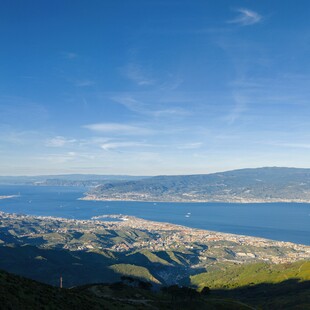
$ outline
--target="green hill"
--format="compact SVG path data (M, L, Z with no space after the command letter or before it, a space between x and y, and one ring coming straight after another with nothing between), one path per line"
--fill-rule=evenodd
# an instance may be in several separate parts
M77 290L61 289L31 280L2 271L0 271L0 308L4 310L9 309L18 309L20 310L27 309L31 310L36 309L45 309L54 310L67 309L83 309L87 310L92 309L128 309L136 309L135 306L114 300L99 298L95 295Z
M310 309L310 261L301 261L296 263L286 264L272 265L264 263L260 263L237 266L235 265L222 266L222 270L217 270L197 275L191 277L191 284L201 290L206 286L210 288L214 296L237 299L242 302L260 309Z
M156 284L160 284L160 282L151 274L147 268L130 264L116 264L109 267L111 269L115 272L121 275L130 276L136 278Z
M282 282L289 279L297 279L300 281L310 281L310 261L299 261L299 262L287 264L274 264L260 263L237 265L227 264L229 265L223 265L221 269L216 270L195 275L190 277L192 285L196 286L201 289L206 286L207 286L213 289L218 288L228 288L228 289L250 285L255 285L265 283L269 283L273 284Z
M204 290L201 294L193 288L172 286L159 291L152 291L146 282L128 277L122 282L111 284L94 284L76 287L69 289L62 289L44 284L5 272L0 270L0 304L2 310L11 309L81 309L129 309L178 309L182 310L191 309L195 310L214 309L230 310L245 309L309 309L310 303L310 281L288 280L276 283L264 283L230 289ZM298 265L304 270L307 278L308 266ZM251 270L260 272L259 268L248 269L248 274ZM302 269L298 274L303 275ZM282 270L282 265L278 270ZM127 285L128 281L132 284ZM293 266L290 271L294 270Z

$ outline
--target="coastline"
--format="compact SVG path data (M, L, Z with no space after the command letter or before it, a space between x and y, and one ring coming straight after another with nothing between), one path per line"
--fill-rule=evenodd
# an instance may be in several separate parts
M208 264L208 257L213 250L218 263L228 261L238 263L261 261L273 263L288 263L303 260L310 260L310 246L307 245L256 237L192 228L186 226L173 224L165 222L160 222L145 220L137 217L119 214L113 215L101 215L89 220L78 220L46 216L37 216L0 212L0 218L4 226L13 226L20 222L28 222L29 228L35 223L40 226L40 234L57 232L59 234L66 235L68 230L83 232L108 230L119 231L144 231L149 237L133 238L131 241L112 244L108 244L100 249L122 252L141 250L163 251L185 249L190 251L195 247L199 253L200 261L201 265ZM88 240L87 244L80 245L80 250L89 250L97 247L96 242L92 244L92 240ZM64 249L74 249L75 245L65 242L62 245ZM229 253L234 253L231 258L226 257L225 249L229 249ZM223 249L224 253L217 257L219 249ZM27 235L22 235L33 238L33 231ZM99 219L108 218L113 221L103 221ZM48 223L47 227L41 223Z
M260 199L252 199L238 198L229 200L221 199L223 200L203 199L199 200L197 199L187 200L181 199L177 200L165 200L145 199L123 198L107 197L105 198L92 195L87 195L76 200L95 201L123 201L138 202L161 203L230 203L249 204L272 203L295 203L310 204L310 200L296 199L270 199L266 200Z

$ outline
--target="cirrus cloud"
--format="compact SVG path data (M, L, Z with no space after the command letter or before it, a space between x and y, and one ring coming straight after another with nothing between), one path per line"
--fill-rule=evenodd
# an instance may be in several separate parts
M256 12L253 11L248 9L242 8L241 8L236 11L240 14L236 17L236 18L230 21L228 21L228 23L237 24L242 26L246 26L256 24L258 23L262 20L262 16Z
M45 145L49 147L63 147L70 144L74 143L78 140L74 139L68 139L62 136L56 136L56 137L49 139L46 141Z
M85 128L95 132L102 133L111 133L121 135L144 135L153 134L154 132L153 130L140 126L134 125L130 125L118 123L94 123L96 124L91 124L83 126Z

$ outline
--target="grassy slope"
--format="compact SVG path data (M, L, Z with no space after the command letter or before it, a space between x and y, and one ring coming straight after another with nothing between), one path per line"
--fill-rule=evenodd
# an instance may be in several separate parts
M0 301L1 309L112 309L181 309L195 309L199 310L208 309L228 309L232 310L237 309L310 309L310 282L301 282L290 280L273 284L263 284L253 285L249 287L237 288L229 290L211 290L210 294L204 297L195 295L194 299L185 293L175 295L159 292L154 292L124 285L109 285L99 284L89 285L67 289L61 289L0 271ZM308 264L295 264L286 270L291 274L296 276L296 273L302 277L308 278L309 266ZM263 272L268 269L264 268L252 268L248 268L248 273L253 271ZM283 266L276 269L280 272L283 271ZM274 277L275 281L280 281L280 277Z
M141 279L142 280L151 282L156 284L160 284L160 282L149 272L147 268L130 264L116 264L109 267L111 269L115 272L121 275L129 276Z
M156 253L153 253L150 251L143 249L129 254L128 256L135 256L135 254L140 254L144 256L150 264L159 264L168 266L172 266L172 264L167 261L156 255Z
M288 264L271 265L266 263L262 263L238 265L233 265L223 266L223 269L199 274L191 277L191 284L201 288L205 286L212 288L233 288L262 283L278 283L290 279L310 280L310 261L301 261L296 263Z
M96 296L82 292L66 289L61 289L21 277L0 271L0 309L48 309L52 310L71 309L79 309L83 310L94 309L130 309L136 309L136 307L129 305L123 305L125 304L114 299L113 301L101 298L97 298Z
M194 310L213 309L233 310L242 309L252 309L247 306L237 301L223 299L207 300L203 298L197 298L194 300L189 300L186 296L175 298L169 295L162 294L123 285L118 288L108 285L99 284L91 285L69 289L61 289L44 284L15 275L0 271L0 308L4 310L9 309L17 309L21 310L26 309L51 309L49 310L76 309L86 310L93 309L107 309L111 310L122 309L126 310L159 309L175 309L184 310L189 308Z
M212 290L212 296L222 298L223 296L232 298L253 306L259 309L310 309L310 261L295 262L297 263L287 264L273 265L261 263L237 266L236 265L223 267L223 270L212 271L208 273L204 273L191 277L191 282L200 289L208 285Z
M115 262L115 260L104 255L95 253L79 252L73 252L61 250L55 250L41 249L31 246L23 246L21 247L0 247L0 268L10 272L24 276L35 280L53 285L58 285L60 273L64 279L64 286L67 287L89 283L103 282L113 282L118 280L119 276L107 267Z

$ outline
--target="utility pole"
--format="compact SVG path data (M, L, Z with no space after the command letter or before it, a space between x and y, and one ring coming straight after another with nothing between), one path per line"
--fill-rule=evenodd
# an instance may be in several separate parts
M61 274L60 276L60 288L64 287L63 286L63 279Z

